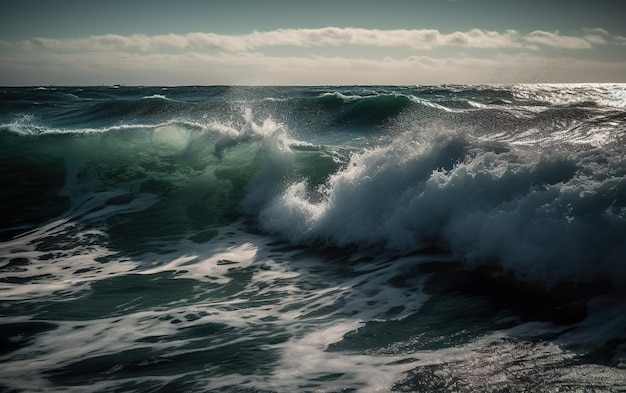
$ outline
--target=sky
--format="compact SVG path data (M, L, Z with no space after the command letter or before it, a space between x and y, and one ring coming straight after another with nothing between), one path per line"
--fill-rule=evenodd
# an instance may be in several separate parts
M152 1L20 0L0 3L0 86L127 84L132 85L376 85L532 83L626 82L626 0L518 0L307 0L203 0Z

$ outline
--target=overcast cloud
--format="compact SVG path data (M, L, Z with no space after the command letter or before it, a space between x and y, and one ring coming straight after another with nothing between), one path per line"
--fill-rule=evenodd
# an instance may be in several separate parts
M623 52L626 38L599 28L582 28L577 35L538 30L524 34L512 29L499 32L479 29L446 33L433 29L398 29L388 30L357 28L324 27L312 29L280 29L229 35L197 32L188 34L132 35L107 34L65 39L38 37L12 42L0 41L0 85L125 83L130 84L365 84L467 83L560 82L626 82L625 59L602 60L588 55L592 51L610 47ZM309 48L305 55L295 55L289 51L295 48ZM345 48L347 54L339 55L327 50L340 47ZM392 54L385 53L385 48L397 48Z
M142 34L136 34L127 36L112 34L93 36L77 39L58 39L38 37L13 43L4 42L4 45L26 50L91 51L155 51L163 49L178 49L183 50L196 49L216 49L233 52L246 51L264 47L277 46L299 46L303 47L322 46L354 45L388 47L404 47L422 50L427 50L444 46L451 46L473 48L517 48L521 47L536 48L532 44L538 44L567 49L589 49L596 45L607 44L607 39L615 43L624 44L624 37L613 36L601 29L588 30L596 34L590 34L585 30L581 36L562 35L558 32L550 32L537 30L525 35L513 30L502 32L474 29L467 31L458 31L446 34L434 29L420 29L408 30L404 29L388 30L353 28L326 27L317 29L281 29L263 32L254 31L243 35L223 35L211 33L170 34L149 36Z

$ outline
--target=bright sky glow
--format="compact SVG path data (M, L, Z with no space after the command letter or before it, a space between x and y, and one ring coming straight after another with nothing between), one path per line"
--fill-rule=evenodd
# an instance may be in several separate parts
M0 5L0 85L88 85L122 83L129 85L298 84L428 84L451 83L596 82L626 82L626 28L618 16L626 14L626 2L604 1L559 1L427 0L375 2L367 0L307 1L125 1L91 2L64 0L54 1L22 0L18 4Z

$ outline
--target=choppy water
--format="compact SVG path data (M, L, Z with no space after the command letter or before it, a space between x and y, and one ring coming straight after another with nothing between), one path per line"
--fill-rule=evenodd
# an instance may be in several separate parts
M626 387L626 85L596 85L273 87L64 87L0 89L0 302L0 391L215 392L342 392L346 391L487 392L625 391Z

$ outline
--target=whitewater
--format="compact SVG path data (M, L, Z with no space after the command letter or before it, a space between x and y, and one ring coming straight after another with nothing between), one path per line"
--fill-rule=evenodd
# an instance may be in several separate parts
M610 392L626 391L626 84L531 84L523 85L357 86L0 87L0 391L19 392Z

